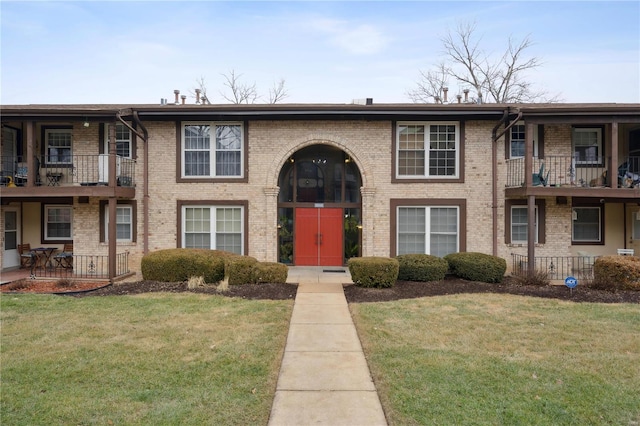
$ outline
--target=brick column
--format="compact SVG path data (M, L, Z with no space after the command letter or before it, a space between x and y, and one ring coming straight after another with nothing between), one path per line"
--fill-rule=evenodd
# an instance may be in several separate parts
M278 242L277 231L278 217L277 212L279 187L265 187L263 190L265 197L263 218L265 233L262 243L263 245L262 253L264 253L264 261L277 262L278 260ZM257 243L254 239L253 241L252 245Z
M375 209L376 196L375 195L376 189L372 187L361 187L362 205L362 256L375 256L376 250L375 219L376 214Z

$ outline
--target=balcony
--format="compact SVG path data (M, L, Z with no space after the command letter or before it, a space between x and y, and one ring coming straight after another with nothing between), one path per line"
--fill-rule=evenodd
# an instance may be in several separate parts
M640 193L640 157L626 157L612 174L609 167L611 163L610 157L594 157L587 160L578 160L572 156L547 156L543 159L533 158L531 172L532 178L532 186L526 189L525 180L525 158L510 159L506 161L507 178L506 183L506 196L538 195L543 196L583 196L606 197L637 197ZM617 188L612 188L613 179L617 182Z
M116 157L116 189L109 187L109 154L100 154L98 155L72 155L54 162L50 161L46 162L42 156L34 158L34 184L29 183L29 174L26 158L19 156L10 157L4 156L0 157L0 184L3 188L3 194L7 196L36 196L40 195L53 196L108 196L115 191L115 195L126 198L135 197L135 171L136 161L128 158Z

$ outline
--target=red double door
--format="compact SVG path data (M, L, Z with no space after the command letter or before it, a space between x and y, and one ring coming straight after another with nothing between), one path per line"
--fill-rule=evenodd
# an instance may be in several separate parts
M339 208L295 208L295 247L294 262L296 266L337 266L343 264L343 210Z

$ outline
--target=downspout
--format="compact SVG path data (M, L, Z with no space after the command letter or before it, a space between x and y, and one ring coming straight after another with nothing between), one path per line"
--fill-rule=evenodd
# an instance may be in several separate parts
M497 140L501 137L514 125L522 118L522 112L518 111L515 119L513 120L498 134L498 130L501 125L508 122L510 111L510 107L507 107L501 119L494 127L492 131L492 149L491 153L492 157L492 240L492 252L493 256L497 256L498 238L498 213L497 215L498 204L497 171L498 165L497 154Z
M137 129L133 127L122 118L122 113L125 111L119 111L116 115L119 121L139 137L142 139L144 147L143 178L143 244L143 254L147 254L149 250L149 166L148 131L140 119L137 111L127 110L132 116L136 124L142 131L142 133Z

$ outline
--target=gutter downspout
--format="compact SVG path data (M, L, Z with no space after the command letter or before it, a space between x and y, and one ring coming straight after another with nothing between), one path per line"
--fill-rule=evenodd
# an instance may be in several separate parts
M511 108L507 107L502 118L494 127L492 131L492 149L491 153L492 157L492 240L492 252L493 256L497 256L498 240L498 216L497 212L498 206L497 171L497 140L501 137L514 125L522 118L522 112L518 111L515 119L513 120L498 134L498 129L503 123L507 124Z
M143 254L147 254L149 250L149 169L148 131L140 119L137 111L127 110L132 116L135 122L142 131L142 133L137 129L133 128L130 124L123 120L122 115L123 111L119 111L116 115L119 121L139 137L142 139L144 147L143 180L143 229Z

